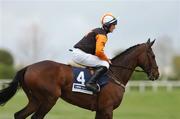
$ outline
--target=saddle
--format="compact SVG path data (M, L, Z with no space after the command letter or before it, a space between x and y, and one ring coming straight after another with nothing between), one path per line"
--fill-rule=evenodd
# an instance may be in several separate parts
M96 69L95 67L89 67L75 62L75 61L72 60L68 62L68 66L69 65L73 67L82 68L86 69L85 68L89 70L92 75L93 75Z

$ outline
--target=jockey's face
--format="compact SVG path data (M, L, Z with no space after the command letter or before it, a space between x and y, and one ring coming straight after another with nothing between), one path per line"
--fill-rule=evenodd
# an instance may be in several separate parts
M110 32L112 33L115 28L116 25L112 24L109 29Z

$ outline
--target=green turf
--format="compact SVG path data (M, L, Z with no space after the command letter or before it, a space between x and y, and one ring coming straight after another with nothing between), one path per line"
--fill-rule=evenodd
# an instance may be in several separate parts
M126 92L124 98L120 107L115 110L114 115L114 119L180 119L180 91L179 89L171 92L166 92L165 90L161 90L157 92L148 91L143 93L140 93L137 91ZM51 111L50 111L46 117L46 119L94 119L94 115L95 113L72 105L65 102L61 100L60 99ZM27 100L23 93L20 90L4 107L0 107L0 119L13 119L13 114L25 106Z

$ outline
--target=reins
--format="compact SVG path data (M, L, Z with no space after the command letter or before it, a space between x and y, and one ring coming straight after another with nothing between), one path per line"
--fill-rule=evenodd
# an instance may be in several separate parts
M110 68L109 70L111 73L111 77L109 78L113 79L114 82L118 85L122 87L123 87L124 91L126 87L120 80L119 82L119 78L115 75L114 74L112 70Z
M111 77L110 77L116 84L120 86L125 90L126 86L120 81L119 80L119 79L114 73L111 69L110 67L109 71L111 72ZM133 71L140 72L146 72L142 70L138 70L136 69L134 70L133 68L129 68L121 65L117 65L111 64L109 65L113 67L121 68Z
M114 67L121 68L134 71L137 72L144 72L146 71L135 69L135 70L132 68L126 67L121 65L117 65L111 64L110 66Z

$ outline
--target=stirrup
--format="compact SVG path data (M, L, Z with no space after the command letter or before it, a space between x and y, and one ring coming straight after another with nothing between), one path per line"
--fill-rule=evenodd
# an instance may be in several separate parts
M92 83L94 84L90 83L87 83L86 86L87 89L93 91L93 93L97 93L100 92L100 88L99 84L94 83L96 84ZM95 85L96 87L93 86Z
M97 82L98 92L100 92L100 86Z

